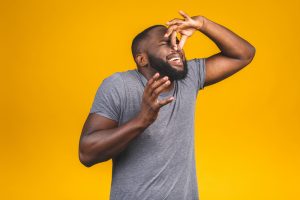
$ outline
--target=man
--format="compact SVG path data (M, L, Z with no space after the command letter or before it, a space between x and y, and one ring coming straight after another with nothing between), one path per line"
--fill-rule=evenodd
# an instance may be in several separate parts
M194 113L196 99L198 91L209 85L216 83L235 73L250 63L255 54L255 48L245 40L221 25L215 23L203 16L197 16L191 17L182 11L179 12L185 19L174 19L167 23L168 28L162 25L151 26L136 36L132 44L132 53L138 69L115 73L103 81L97 92L91 109L82 131L79 147L79 156L81 163L88 167L98 163L113 159L113 170L110 199L142 200L147 199L160 200L164 199L179 200L199 199L194 154ZM187 38L191 36L195 31L199 31L214 41L219 48L221 52L206 58L186 60L183 48ZM176 36L179 32L181 36L180 42Z

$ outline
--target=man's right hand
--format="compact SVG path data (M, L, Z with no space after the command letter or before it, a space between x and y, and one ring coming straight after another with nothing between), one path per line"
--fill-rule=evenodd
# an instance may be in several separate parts
M159 74L157 73L148 81L144 91L141 107L139 114L131 120L118 126L118 122L94 113L90 113L84 125L80 139L79 152L79 158L82 164L89 167L97 163L106 161L116 156L125 149L134 138L145 130L150 124L154 122L158 114L159 109L163 106L171 102L175 97L171 97L161 100L157 100L160 93L166 88L170 86L170 82L166 76L166 79L162 78L158 80Z
M168 87L169 87L170 83L171 83L167 76L164 77L158 80L159 76L159 73L157 73L151 78L150 78L145 87L144 91L141 105L141 109L137 117L142 122L145 127L147 127L155 121L158 115L160 108L174 100L174 97L169 97L158 101L158 97L161 92Z

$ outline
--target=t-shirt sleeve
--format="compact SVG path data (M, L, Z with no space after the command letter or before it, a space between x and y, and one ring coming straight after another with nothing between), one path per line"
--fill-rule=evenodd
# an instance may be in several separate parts
M90 113L96 113L100 115L116 121L118 122L120 118L121 110L121 104L124 97L124 86L122 78L118 73L116 73L104 79L98 88L95 96L90 111Z
M195 85L198 91L199 90L203 89L205 86L204 87L206 73L205 62L205 58L195 58L187 61L188 67L188 74L190 78Z

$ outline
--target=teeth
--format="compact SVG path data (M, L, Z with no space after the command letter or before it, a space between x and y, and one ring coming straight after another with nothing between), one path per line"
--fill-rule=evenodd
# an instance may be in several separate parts
M178 57L173 57L175 58L171 58L170 61L180 60L180 58Z

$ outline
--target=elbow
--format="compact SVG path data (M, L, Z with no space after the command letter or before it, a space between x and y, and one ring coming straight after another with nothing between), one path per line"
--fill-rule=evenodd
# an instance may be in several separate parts
M91 155L82 150L79 150L79 159L81 163L82 164L86 167L88 167L88 168L96 164L97 163L99 163L107 161L111 158L109 157L104 155L104 153L100 154L104 156L99 156L99 153L96 159L94 155Z
M93 164L90 158L89 160L89 156L84 153L80 151L79 153L79 157L80 163L84 165L84 166L89 168L90 167L94 165L94 162Z
M242 59L240 60L244 63L241 65L245 66L251 63L253 59L255 56L256 51L255 47L251 46L244 55Z
M255 55L256 51L255 47L251 45L251 46L248 51L246 58L246 60L250 63L253 59Z
M252 60L253 60L254 56L255 56L256 50L254 46L251 46L250 51L249 59Z
M109 160L112 157L110 156L111 152L109 150L105 149L104 145L102 145L96 144L96 142L88 140L85 138L81 138L79 145L79 150L78 154L80 162L86 167L90 167L98 163L104 162Z
M80 140L78 152L78 155L80 163L82 164L86 167L90 167L94 164L92 162L91 155L89 153L88 149L86 149L90 146L86 143L86 141L81 138Z

